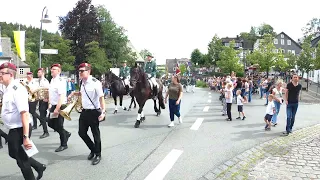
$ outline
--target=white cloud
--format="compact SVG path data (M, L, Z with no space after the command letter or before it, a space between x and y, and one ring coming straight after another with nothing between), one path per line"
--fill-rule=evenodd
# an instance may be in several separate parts
M222 37L233 37L243 31L249 31L251 26L257 26L264 22L268 23L274 27L276 32L283 31L296 40L302 36L301 29L308 21L314 17L319 17L318 10L320 6L320 1L316 0L311 0L304 2L296 0L245 0L241 1L235 0L226 0L222 1L210 0L176 0L172 1L166 0L157 1L153 0L93 0L93 4L104 4L111 14L117 23L125 28L130 39L135 47L139 50L146 48L155 54L158 62L165 63L165 58L176 58L189 57L193 49L198 48L203 52L206 52L207 44L215 33ZM1 5L9 8L2 8L0 12L0 21L12 22L16 22L39 27L40 23L41 12L44 6L48 6L49 14L54 23L44 25L44 29L54 32L58 30L58 16L63 16L74 7L77 0L30 0L28 1L20 0L3 1Z

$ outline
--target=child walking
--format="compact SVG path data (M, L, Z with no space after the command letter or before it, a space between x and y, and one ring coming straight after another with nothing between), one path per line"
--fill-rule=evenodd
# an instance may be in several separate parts
M270 131L271 129L271 121L272 117L276 111L274 101L273 103L274 95L272 94L271 93L268 97L268 104L266 110L266 114L264 118L266 124L265 129L266 131Z
M245 118L245 113L243 111L243 104L245 101L243 97L241 95L241 90L237 90L236 92L237 98L237 103L239 116L235 119L241 119L240 115L242 114L243 117L242 120L245 120L246 116Z

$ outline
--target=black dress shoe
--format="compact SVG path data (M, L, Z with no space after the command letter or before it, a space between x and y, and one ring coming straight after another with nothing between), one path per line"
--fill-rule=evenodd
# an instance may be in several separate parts
M92 152L88 155L87 159L90 160L92 160L94 156L94 153Z
M36 172L38 173L37 180L39 180L43 177L43 173L46 169L46 165L43 164L39 171Z
M1 149L4 147L1 145L0 148Z
M45 138L49 136L49 133L45 133L38 138L42 139Z
M96 155L92 161L92 165L96 165L100 163L101 157L101 155L97 156Z
M34 126L33 125L32 130L36 130L37 128L38 127Z
M60 152L65 150L68 149L68 146L61 146L54 151L56 152Z

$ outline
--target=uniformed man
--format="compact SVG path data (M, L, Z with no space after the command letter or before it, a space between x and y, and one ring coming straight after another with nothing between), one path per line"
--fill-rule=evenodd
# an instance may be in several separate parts
M40 136L40 140L41 139L45 138L49 136L47 124L46 118L47 120L46 114L47 116L48 103L48 99L42 99L44 100L39 100L39 104L40 120L41 124L43 128L43 135ZM38 84L39 88L49 88L49 81L43 76L45 76L45 72L43 68L39 68L37 73L38 77Z
M131 68L127 67L126 61L123 61L123 65L120 69L120 73L119 76L124 82L126 88L126 92L128 95L129 91L129 86L130 82L129 84L130 74L130 69Z
M55 151L55 152L59 152L64 150L68 148L67 144L68 140L71 135L71 133L70 133L64 129L64 119L60 114L60 110L64 109L66 106L65 107L66 101L66 81L64 80L60 77L61 69L61 65L59 64L53 64L51 67L51 75L52 77L49 88L49 107L50 115L48 122L48 126L54 130L59 133L60 139L60 145Z
M79 75L82 80L80 83L80 92L74 92L68 96L69 100L73 95L81 95L82 101L82 105L83 109L79 118L79 135L87 145L91 152L88 157L88 160L92 160L92 165L95 165L99 163L101 159L101 140L99 126L100 121L104 120L105 116L105 107L104 94L102 90L102 85L100 81L90 75L91 71L91 65L87 63L83 63L78 66ZM94 141L93 143L87 133L89 126L93 135Z
M152 86L153 90L153 94L155 98L156 98L156 97L158 93L158 83L156 81L156 77L157 67L155 61L152 61L153 56L151 54L147 54L147 63L146 61L144 70L146 74L147 74L149 79L151 80L153 87Z
M33 125L32 130L38 129L37 128L37 119L41 120L40 119L40 117L36 112L36 107L38 103L38 101L29 101L29 112L32 116L33 120ZM34 92L38 87L38 85L33 78L33 73L31 72L27 72L27 78L26 85L30 87L31 92Z
M32 166L38 173L37 179L41 179L46 168L45 165L38 162L34 158L29 158L22 147L22 145L27 149L33 148L31 142L29 138L31 135L32 128L31 127L31 120L28 111L29 111L28 102L28 93L25 87L22 86L19 82L14 80L14 78L16 75L16 66L11 63L3 63L0 67L0 78L3 82L6 87L4 91L2 111L1 115L5 125L9 129L9 133L8 146L9 156L16 160L19 167L23 175L24 179L29 180L35 180L33 172L31 168Z

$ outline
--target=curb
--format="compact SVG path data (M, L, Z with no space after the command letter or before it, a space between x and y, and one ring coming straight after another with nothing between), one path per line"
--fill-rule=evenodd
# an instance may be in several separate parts
M267 158L272 157L276 155L280 156L284 156L290 152L291 146L312 137L316 137L320 132L320 124L315 125L304 128L297 130L289 136L281 136L268 141L263 143L240 154L217 167L210 171L200 178L202 180L225 179L251 179L249 176L249 172L252 171L255 166Z

